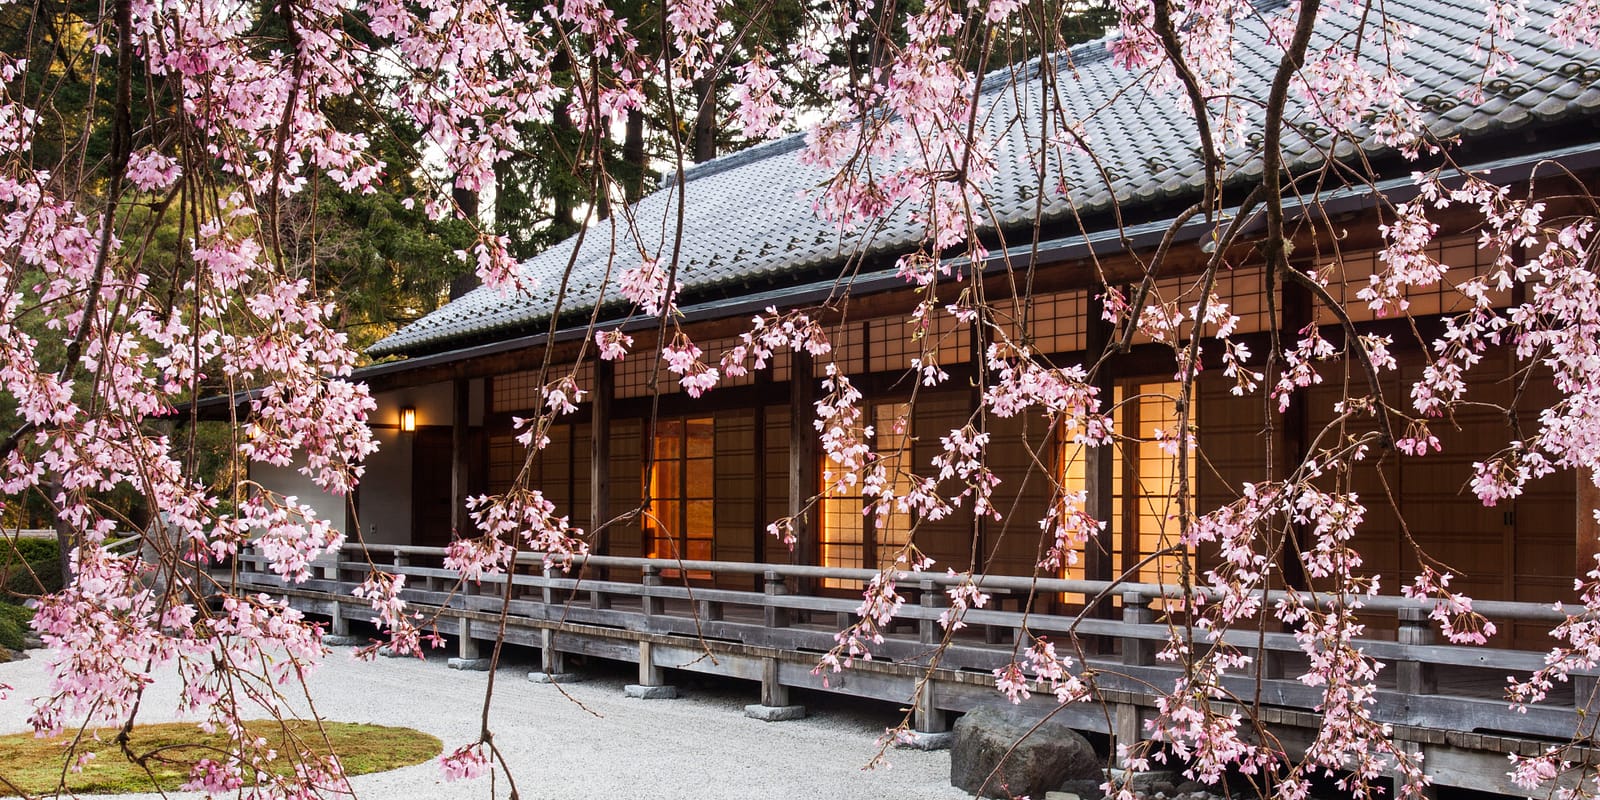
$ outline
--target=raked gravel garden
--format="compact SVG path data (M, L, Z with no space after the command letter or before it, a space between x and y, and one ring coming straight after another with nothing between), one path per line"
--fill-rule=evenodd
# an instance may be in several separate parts
M498 672L492 718L497 743L511 760L523 798L730 799L785 798L962 800L971 796L949 785L949 752L891 751L888 767L862 770L877 751L876 738L895 719L893 709L878 703L858 706L843 698L828 698L804 720L769 723L745 718L742 706L755 700L756 688L731 682L686 686L677 700L643 700L624 698L625 672L593 673L588 680L558 687L527 682L529 664L512 660ZM336 648L308 683L318 710L325 719L410 727L441 738L447 751L476 738L488 674L447 670L443 653L426 660L385 658L356 662L350 648ZM435 758L421 765L350 779L359 798L489 798L490 780L446 782ZM0 681L16 688L8 700L0 701L0 734L26 731L30 699L46 690L48 680L42 651L34 650L30 659L0 665ZM159 670L140 721L173 721L177 683L175 670ZM510 796L502 780L493 787L494 798ZM301 700L294 713L307 713ZM156 798L155 794L118 797Z

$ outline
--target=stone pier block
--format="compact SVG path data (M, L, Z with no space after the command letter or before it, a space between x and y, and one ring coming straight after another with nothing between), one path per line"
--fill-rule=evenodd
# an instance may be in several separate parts
M676 699L678 695L676 687L669 685L649 685L631 684L625 686L625 696L629 698L653 700L654 699Z
M950 731L935 732L929 731L913 731L907 732L896 741L897 746L905 748L925 751L946 750L951 748L955 734Z
M363 643L357 637L348 635L323 635L322 640L323 644L330 647L338 647L355 646Z
M550 684L554 683L561 684L579 683L586 680L586 676L580 673L551 673L539 671L528 672L527 678L530 682L540 684Z
M453 657L448 659L447 666L451 669L466 671L488 671L490 667L490 659L482 658L463 658Z
M801 719L806 716L806 708L802 705L791 705L773 706L758 704L745 705L744 711L745 716L762 721L771 722Z

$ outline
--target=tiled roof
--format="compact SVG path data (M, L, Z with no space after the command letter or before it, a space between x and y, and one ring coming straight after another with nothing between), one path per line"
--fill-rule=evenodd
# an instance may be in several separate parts
M680 202L683 218L678 274L686 300L726 285L807 276L854 255L902 252L916 245L924 233L903 210L872 228L843 234L813 213L809 194L829 176L821 169L800 163L804 136L796 134L689 168L681 187L673 180L622 215L592 225L585 237L566 240L524 263L523 271L538 282L529 295L477 289L373 345L371 355L422 353L522 332L549 319L563 276L571 266L564 311L590 309L610 276L605 303L616 302L616 276L646 253L667 260L674 244ZM1527 32L1509 48L1519 64L1492 84L1482 105L1461 99L1462 90L1475 83L1483 67L1465 56L1484 24L1479 0L1389 0L1383 6L1390 19L1420 28L1397 67L1414 81L1406 95L1425 109L1433 135L1481 138L1528 126L1585 120L1587 126L1600 123L1600 53L1584 49L1563 49L1542 32L1562 0L1531 0ZM1114 66L1103 41L1082 45L1056 58L1061 119L1080 121L1099 162L1078 151L1052 160L1049 186L1064 178L1067 194L1048 191L1042 208L1046 223L1074 214L1089 219L1119 203L1124 214L1197 196L1204 178L1193 120L1180 109L1181 96L1152 94L1141 86L1139 75ZM985 77L980 119L993 143L998 174L985 189L991 214L1003 227L1031 225L1036 213L1034 153L1043 95L1035 63ZM1239 95L1264 99L1277 58L1258 15L1238 29ZM1328 134L1309 126L1284 142L1293 167L1315 165ZM1227 155L1243 179L1253 177L1248 144ZM1290 121L1311 119L1303 109L1291 105ZM1374 155L1384 150L1370 137L1361 147Z

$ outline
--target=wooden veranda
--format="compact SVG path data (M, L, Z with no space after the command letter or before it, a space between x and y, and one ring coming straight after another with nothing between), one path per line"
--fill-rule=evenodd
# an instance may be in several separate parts
M834 633L853 622L860 601L801 590L824 580L868 580L873 571L787 565L591 556L546 573L538 556L523 556L513 576L505 627L506 642L538 649L545 672L563 674L571 654L636 663L644 686L668 683L671 669L757 682L762 705L785 706L794 687L910 704L917 732L947 731L952 714L1004 700L996 691L994 671L1014 661L1019 632L1049 637L1063 654L1081 653L1092 676L1096 699L1055 709L1055 697L1041 690L1026 702L1065 717L1075 727L1133 741L1153 712L1156 696L1148 687L1170 685L1180 670L1153 657L1172 624L1150 610L1162 587L1121 584L1120 619L1025 613L1026 597L1061 591L1096 596L1109 583L978 575L978 584L998 598L994 606L965 613L966 625L941 649L945 634L938 622L953 575L918 573L898 583L910 599L872 657L840 673L815 672L820 656L835 646ZM1399 623L1397 641L1361 640L1362 651L1386 663L1372 716L1393 726L1393 736L1421 753L1435 784L1523 794L1506 776L1508 752L1534 753L1588 733L1592 679L1561 686L1543 704L1513 711L1504 698L1507 676L1524 676L1545 664L1542 653L1435 643L1424 608L1401 597L1365 598L1365 615L1385 615ZM367 548L389 570L406 576L405 598L422 612L437 612L437 632L454 637L461 657L474 658L499 629L508 576L487 577L479 584L460 582L455 572L422 564L440 562L443 549L401 546ZM1254 655L1258 675L1241 674L1225 682L1241 714L1257 716L1292 748L1307 746L1318 723L1322 690L1297 680L1306 660L1291 633L1235 630L1226 641ZM329 619L334 634L376 617L366 601L351 594L372 569L365 560L321 565L315 578L294 586L261 569L260 556L241 556L236 577L244 589L280 596L302 611ZM1550 626L1563 617L1543 604L1491 602L1477 608L1500 624L1517 621ZM748 578L750 590L700 588L681 575Z

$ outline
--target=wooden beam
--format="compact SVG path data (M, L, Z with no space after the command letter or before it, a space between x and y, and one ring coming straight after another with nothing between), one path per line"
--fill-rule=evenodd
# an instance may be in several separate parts
M614 369L611 361L596 360L594 368L594 385L592 395L590 426L591 467L590 474L590 529L600 531L594 544L595 551L601 554L611 555L610 548L611 536L608 528L602 527L610 518L610 442L611 408L614 391Z
M791 552L791 563L814 565L820 564L820 525L816 525L817 513L807 513L807 507L819 488L819 461L818 440L809 421L815 417L816 384L812 359L806 352L797 350L791 356L790 404L791 416L789 458L789 514L793 519L797 545Z
M451 523L453 532L456 536L469 537L470 521L464 504L469 491L469 455L468 451L469 435L471 383L470 379L457 377L453 382L451 457Z
M1110 580L1114 578L1112 557L1117 545L1113 537L1113 518L1115 514L1114 446L1102 446L1084 449L1084 470L1087 513L1105 525L1084 547L1085 578L1092 580ZM1087 360L1092 363L1111 345L1115 329L1103 318L1104 304L1101 298L1091 295L1085 316ZM1099 391L1101 408L1109 410L1114 402L1115 374L1109 361L1103 363L1091 379ZM1090 616L1110 618L1113 610L1109 596L1088 612Z
M1600 489L1595 486L1593 473L1588 470L1580 470L1575 474L1577 499L1576 506L1576 561L1574 575L1581 577L1596 568L1596 558L1600 553L1600 525L1594 517L1594 510L1600 507Z

